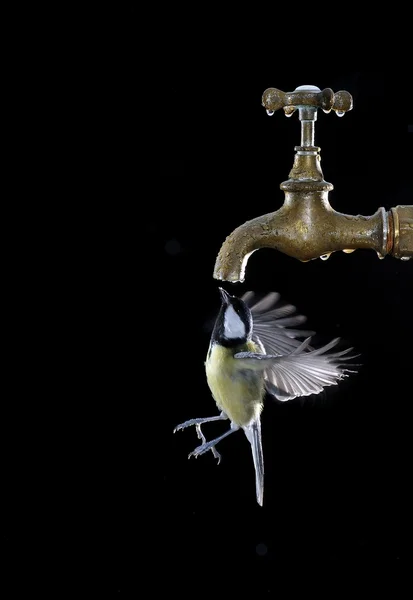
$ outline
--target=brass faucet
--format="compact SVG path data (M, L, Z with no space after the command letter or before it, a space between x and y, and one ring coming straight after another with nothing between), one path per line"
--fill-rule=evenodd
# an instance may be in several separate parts
M334 185L325 181L321 169L320 148L314 145L314 129L319 107L327 113L333 110L338 116L342 116L353 107L352 96L346 91L333 92L329 87L322 91L314 86L299 86L295 91L286 93L274 88L267 89L262 96L262 103L270 116L282 107L287 116L291 116L297 109L301 125L301 145L295 147L294 163L287 180L279 185L285 194L284 204L279 210L251 220L238 227L227 237L220 250L215 263L214 278L231 282L244 282L246 264L250 255L259 248L274 248L302 261L308 261L319 257L325 260L334 252L341 250L346 253L359 249L374 249L380 258L388 255L408 261L413 255L413 206L399 205L387 211L381 206L372 216L355 216L339 213L332 208L327 195Z

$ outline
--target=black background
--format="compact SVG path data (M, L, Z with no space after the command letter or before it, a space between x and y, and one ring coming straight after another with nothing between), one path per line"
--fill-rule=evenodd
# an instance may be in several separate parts
M233 74L221 67L218 74L212 70L193 77L188 71L175 70L165 91L171 109L160 113L159 164L161 179L156 179L153 211L148 233L150 248L156 250L157 275L150 284L158 299L162 353L169 357L159 374L162 379L159 410L161 425L153 434L160 450L158 467L157 559L175 568L175 579L183 582L193 577L208 585L208 573L216 573L235 590L253 589L261 597L304 571L321 580L330 572L337 585L353 567L394 568L411 564L410 425L412 389L408 371L412 368L413 302L413 264L388 257L380 261L374 252L335 253L325 262L317 260L305 264L273 250L260 250L249 259L245 283L224 286L238 294L248 289L263 291L276 290L308 316L310 326L328 337L341 336L361 353L361 373L343 382L340 389L328 390L323 398L278 405L268 400L262 418L266 476L264 508L256 505L252 461L248 444L238 433L221 442L222 463L218 467L211 455L187 461L187 454L198 444L194 430L171 435L174 425L192 417L214 414L215 407L206 384L202 366L209 340L203 324L218 307L217 281L212 278L215 257L224 239L238 224L280 207L284 197L278 185L287 178L293 159L293 147L300 142L300 125L296 115L287 120L280 111L269 118L260 102L262 92L269 86L289 91L305 83L351 92L355 108L342 118L320 112L316 126L316 144L320 146L324 178L335 185L329 199L334 209L352 214L372 215L378 208L412 203L411 153L408 137L408 109L382 114L389 88L396 84L385 72L322 72L293 69L288 77L272 69ZM210 438L226 428L212 424L203 428ZM155 200L160 197L165 200L160 211Z
M296 115L287 120L280 111L269 118L261 104L261 93L269 86L289 91L305 83L351 92L355 108L342 118L319 113L316 129L316 145L320 145L324 178L335 185L329 199L334 209L352 214L372 215L378 208L412 203L410 109L383 112L389 89L396 85L397 74L374 72L323 72L292 69L288 77L272 69L247 68L240 73L216 64L194 74L188 69L172 65L164 91L168 109L159 113L159 177L148 195L153 202L147 233L157 275L151 279L151 301L156 297L157 344L163 358L155 377L161 379L161 391L154 389L151 401L159 415L158 426L151 430L157 455L156 518L157 535L153 560L173 570L181 592L188 578L207 586L217 573L234 590L254 589L259 597L278 590L299 572L309 572L317 579L332 573L337 585L353 567L400 568L411 564L410 424L412 389L408 374L412 366L413 302L413 264L388 257L380 261L374 252L335 253L325 262L317 260L305 264L273 250L260 250L249 259L245 283L224 286L238 294L248 289L263 291L276 290L308 316L310 326L328 337L341 336L361 353L361 373L343 382L340 389L328 390L323 398L278 405L268 400L262 418L266 476L264 508L256 505L252 461L248 444L241 434L232 436L221 443L222 462L218 468L211 455L188 461L187 455L198 443L193 430L171 436L174 425L192 417L214 414L215 408L205 381L203 363L209 340L203 325L218 308L217 282L212 277L215 258L223 240L238 224L280 207L284 197L278 185L288 177L294 146L300 142L300 125ZM203 428L209 438L226 427L212 424Z
M166 57L154 74L150 109L134 117L131 98L123 105L129 127L121 137L129 176L109 205L102 204L86 223L87 249L75 278L80 284L75 291L67 288L71 314L79 315L82 324L76 347L57 386L59 402L54 409L39 404L52 427L47 427L47 442L38 434L36 450L44 444L41 461L24 452L25 474L12 469L8 481L10 516L5 537L9 583L21 580L20 565L30 565L40 586L56 578L56 590L136 596L146 584L153 593L164 590L187 598L203 591L253 592L260 599L296 585L330 580L334 590L355 570L384 569L398 573L411 565L411 435L413 307L413 264L388 257L380 261L374 252L334 253L329 260L304 263L271 249L259 250L248 260L245 284L222 284L229 292L276 291L308 317L308 325L327 339L339 336L361 353L361 371L319 397L279 404L268 398L262 417L265 476L264 508L256 504L253 466L249 445L241 432L221 442L222 463L218 466L210 453L195 460L186 456L199 443L192 429L173 435L175 425L192 417L216 415L216 408L207 386L203 366L209 342L208 325L219 308L218 282L212 276L216 256L225 237L246 220L280 208L284 197L278 185L287 178L301 134L297 114L287 120L281 111L269 118L261 104L262 92L272 86L288 92L305 83L352 93L355 108L342 118L320 112L316 126L315 144L320 146L324 178L335 185L329 196L333 209L351 214L371 215L379 208L413 203L411 111L405 102L390 107L389 92L400 84L400 72L304 70L291 65L286 75L270 64L241 63L228 54L194 65L188 58ZM203 427L208 439L219 434L227 425L218 423ZM145 148L138 138L148 126L152 143ZM141 178L143 151L149 156L148 174ZM20 493L21 485L31 500L29 507Z
M198 78L180 70L167 89L171 110L162 115L160 176L155 185L153 221L149 225L150 244L157 252L159 274L152 283L159 296L159 315L164 329L162 349L169 357L162 378L161 428L153 432L164 451L158 462L159 525L158 542L166 564L174 563L176 578L184 581L189 573L222 572L223 578L229 577L227 564L234 561L238 575L231 583L237 591L249 586L261 597L304 570L320 581L329 573L338 584L356 566L389 569L411 566L410 421L412 392L409 372L412 367L413 307L413 264L388 257L380 261L374 252L335 253L325 262L317 260L305 264L273 250L260 250L249 259L245 284L225 284L226 289L239 293L249 289L263 291L276 290L308 316L310 326L328 337L342 336L361 353L361 372L321 398L278 405L268 400L262 418L266 476L264 508L255 503L254 476L249 446L240 434L221 442L222 462L218 468L211 455L188 461L186 454L198 444L193 430L170 436L173 425L196 416L214 414L214 406L204 378L203 363L209 340L202 326L218 305L217 283L212 277L215 257L226 235L246 220L277 209L284 199L278 184L288 178L294 146L300 143L300 125L296 115L287 120L280 111L269 118L260 103L262 92L269 86L289 91L304 83L347 90L353 95L354 109L342 118L321 113L316 124L316 145L320 145L324 178L335 185L329 199L334 209L352 214L371 215L379 208L413 203L411 139L408 110L382 114L389 88L394 83L386 72L335 72L331 74L293 69L288 77L273 70L246 69L242 76L212 69ZM212 437L224 428L212 424L203 428ZM156 208L156 197L167 199L160 213Z

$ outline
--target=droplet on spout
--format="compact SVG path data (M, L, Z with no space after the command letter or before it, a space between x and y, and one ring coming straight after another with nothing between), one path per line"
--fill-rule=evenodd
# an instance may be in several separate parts
M331 112L331 109L322 109L324 113L328 114L329 113Z
M377 255L380 260L384 259L385 257L378 252L377 251Z
M344 116L345 112L343 111L341 111L337 110L336 113L338 117L340 117Z
M345 249L341 250L345 253L349 253L348 254L353 252L357 249Z
M321 254L320 259L324 261L328 259L330 257L331 253L327 253L322 255Z
M402 259L400 260L405 261L409 261L411 258L412 257L404 256L400 258Z
M269 109L266 110L268 116L272 116L274 113L274 111Z
M292 115L295 111L296 110L294 106L287 106L285 107L284 108L284 112L286 117L291 117Z

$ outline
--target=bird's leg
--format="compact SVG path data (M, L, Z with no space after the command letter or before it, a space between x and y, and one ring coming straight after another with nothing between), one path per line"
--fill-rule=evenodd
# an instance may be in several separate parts
M199 439L201 439L202 443L206 443L206 439L203 433L202 434L201 425L202 424L198 423L195 425L198 438Z
M201 426L198 422L198 424L196 424L196 429L198 438L201 439L203 445L206 443L206 439L201 430ZM218 460L218 464L219 464L221 460L221 456L219 452L217 451L215 447L212 447L211 450L212 452L214 457Z
M222 411L220 415L207 418L198 418L189 420L183 423L176 426L174 430L174 434L177 431L185 428L192 425L195 425L198 438L202 441L202 446L206 445L206 439L202 432L201 428L201 424L220 420L224 420L228 419L227 415ZM211 450L215 458L220 462L221 456L215 447L210 447Z
M203 443L201 446L197 447L194 451L189 454L188 459L192 456L196 457L208 451L208 450L212 450L215 457L218 458L218 464L219 464L221 457L214 447L218 443L223 439L235 431L239 429L239 426L234 423L231 423L231 428L226 432L222 435L212 441Z
M181 430L189 426L195 425L197 429L198 438L202 439L202 433L200 429L200 425L204 423L228 419L227 415L222 411L220 415L207 418L199 418L191 419L187 421L176 426L174 430L174 433L179 430Z

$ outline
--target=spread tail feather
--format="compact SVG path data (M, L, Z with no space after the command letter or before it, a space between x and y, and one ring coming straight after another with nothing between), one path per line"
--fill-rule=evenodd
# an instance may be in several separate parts
M258 419L249 425L243 428L247 438L251 445L252 452L255 471L256 485L256 493L257 501L260 506L263 506L264 480L264 466L262 446L261 435L261 426L260 419L258 416Z

